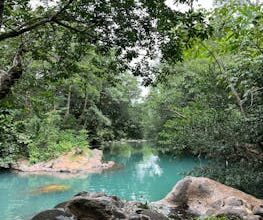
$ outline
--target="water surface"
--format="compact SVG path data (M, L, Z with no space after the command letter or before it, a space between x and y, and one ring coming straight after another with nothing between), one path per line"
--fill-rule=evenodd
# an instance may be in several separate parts
M105 159L113 160L123 165L122 169L104 172L100 174L92 174L80 177L70 178L60 178L52 176L26 175L20 175L6 172L0 174L0 220L28 220L33 214L43 210L51 208L60 202L70 199L75 194L81 191L103 191L109 194L116 195L127 200L154 201L161 199L170 191L177 181L181 179L185 172L189 171L196 166L200 166L199 161L192 157L182 158L176 158L166 155L159 155L148 148L143 148L134 151L128 147L121 151L118 150L106 153ZM63 184L70 187L69 191L44 194L34 193L38 187L44 186L51 184Z

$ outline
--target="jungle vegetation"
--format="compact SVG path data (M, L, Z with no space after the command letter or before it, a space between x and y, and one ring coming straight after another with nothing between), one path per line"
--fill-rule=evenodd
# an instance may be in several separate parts
M0 6L0 167L10 167L19 157L26 157L33 163L49 159L75 147L85 148L99 147L106 141L125 139L145 139L153 141L160 152L176 155L193 154L199 157L205 157L212 161L206 167L193 171L193 175L208 176L257 196L263 197L263 94L263 4L245 0L235 1L215 1L213 10L194 9L192 0L179 0L175 2L187 5L188 10L184 12L174 10L163 0L127 0L123 1L107 0L61 0L52 5L46 1L37 5L28 0L1 0ZM141 86L147 86L150 92L147 96L141 97Z

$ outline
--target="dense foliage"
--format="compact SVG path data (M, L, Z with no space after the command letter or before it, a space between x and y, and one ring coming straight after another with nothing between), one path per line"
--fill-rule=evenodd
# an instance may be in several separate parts
M99 0L59 1L53 5L48 2L33 6L29 0L0 1L0 167L9 167L18 157L27 157L32 163L49 159L74 148L98 147L105 141L121 139L150 139L156 142L163 153L172 153L176 155L189 153L202 157L209 157L213 163L202 169L194 171L196 175L205 175L258 196L263 197L263 107L263 27L262 4L245 1L217 1L216 7L210 12L193 10L191 0L179 0L174 2L189 3L189 9L185 13L170 9L164 0L110 1ZM134 76L142 76L144 85L152 84L149 95L142 100L138 79Z
M192 48L185 51L185 61L171 65L162 65L160 70L169 74L166 82L152 89L145 106L148 110L148 114L145 120L146 132L147 137L158 142L160 149L164 152L171 152L175 154L186 153L193 153L200 156L206 156L214 161L208 166L195 172L195 174L209 176L222 182L258 196L263 197L262 185L263 181L263 77L263 57L262 50L263 46L262 33L263 28L262 5L238 4L231 2L215 9L209 16L211 23L215 30L213 36L202 42L197 40Z
M102 141L125 138L142 138L141 115L135 113L141 109L136 105L140 93L137 80L131 74L143 76L145 84L149 84L153 79L153 68L149 63L162 53L162 59L180 60L182 57L183 45L190 39L196 36L203 38L207 37L210 30L202 14L190 10L184 13L174 11L166 5L164 1L143 0L139 1L69 0L53 1L34 1L24 0L8 1L2 0L0 6L0 106L3 113L1 117L1 166L9 167L18 156L25 156L32 162L48 159L73 148L86 146L97 147ZM175 28L180 29L180 39L173 30ZM180 0L181 3L188 3L192 1Z
M43 71L52 72L52 65L38 61L32 62L24 71L23 77L8 96L1 103L2 109L13 109L12 112L7 112L2 115L1 128L5 132L1 132L3 157L6 164L8 164L14 155L20 154L29 158L31 162L35 162L48 159L56 156L61 153L68 151L75 147L84 148L90 146L95 146L104 141L125 138L141 138L140 125L132 116L135 106L134 102L138 99L140 93L137 80L131 74L125 73L117 74L111 71L110 67L115 61L110 58L101 57L91 49L89 56L76 64L75 71L70 74L70 77L60 79L56 79L51 75L47 77L38 72L45 64ZM56 71L52 73L56 76Z

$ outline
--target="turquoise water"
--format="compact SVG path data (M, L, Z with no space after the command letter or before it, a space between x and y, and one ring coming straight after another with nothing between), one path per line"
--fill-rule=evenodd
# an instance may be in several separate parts
M52 176L45 176L8 173L0 173L0 220L27 220L35 213L53 207L60 202L70 199L75 194L81 191L103 191L109 194L116 195L127 200L153 201L161 199L171 190L175 183L183 177L183 173L189 171L194 167L200 165L198 160L190 157L186 158L176 159L170 156L158 155L149 150L142 152L131 152L130 150L120 153L116 157L116 152L106 154L105 158L113 160L123 165L122 169L104 172L100 174L93 174L72 178L60 178ZM51 184L63 184L71 187L67 192L58 192L46 194L40 194L32 193L39 187Z

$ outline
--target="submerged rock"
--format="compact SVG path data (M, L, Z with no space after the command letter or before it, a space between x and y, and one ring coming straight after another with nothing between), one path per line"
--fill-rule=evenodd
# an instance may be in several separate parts
M38 188L33 190L31 193L34 194L41 194L48 193L61 192L68 191L70 188L71 187L67 185L53 184L49 184L51 185L47 185L39 187Z
M230 216L236 216L242 219L260 219L260 216L262 213L263 201L245 193L215 181L208 178L200 177L187 177L182 180L178 182L170 193L163 199L157 202L150 204L154 207L159 210L165 210L166 215L173 215L175 212L175 210L183 210L187 214L195 216L219 216L223 215Z

